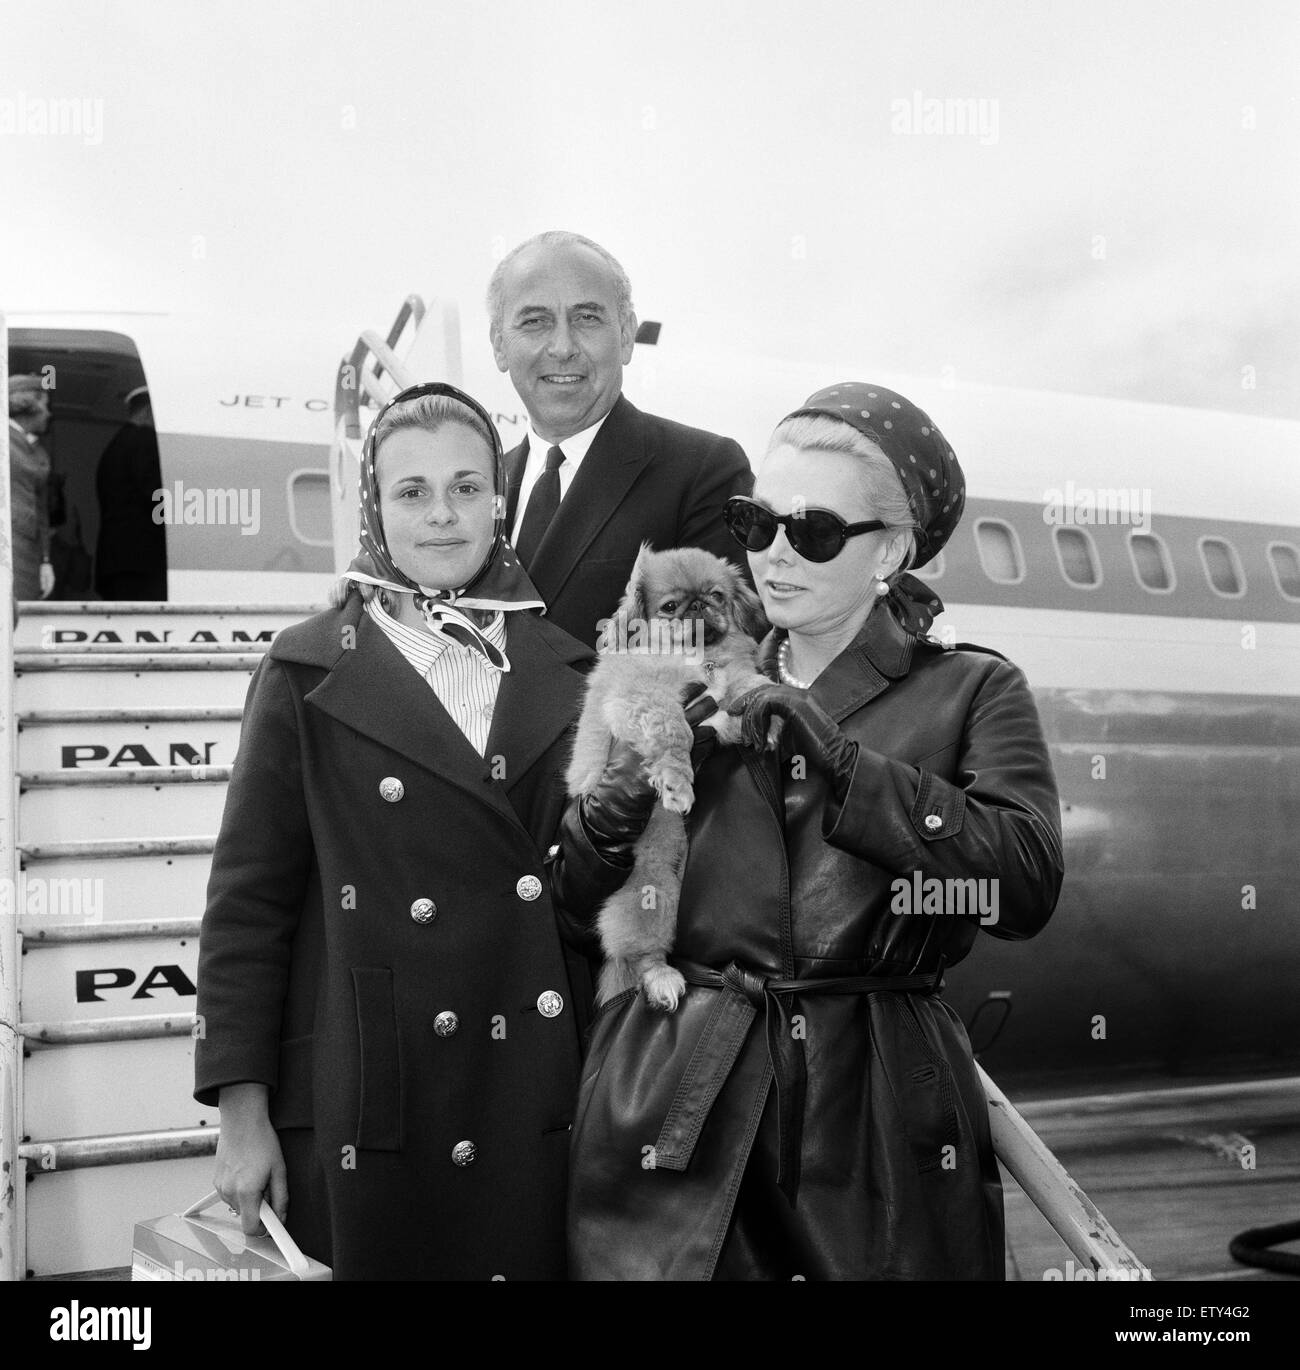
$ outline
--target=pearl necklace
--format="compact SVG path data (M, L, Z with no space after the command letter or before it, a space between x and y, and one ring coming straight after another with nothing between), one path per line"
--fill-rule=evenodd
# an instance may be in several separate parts
M811 688L811 684L795 677L790 668L790 646L788 637L783 639L778 650L777 662L779 675L783 684L795 688L806 690Z

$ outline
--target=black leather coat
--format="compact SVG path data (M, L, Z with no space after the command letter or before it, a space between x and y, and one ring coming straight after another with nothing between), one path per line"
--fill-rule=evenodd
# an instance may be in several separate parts
M831 1278L1001 1279L1004 1267L1001 1191L983 1094L964 1027L932 987L941 970L967 954L981 925L995 937L1026 938L1041 930L1055 906L1063 874L1057 791L1035 707L1022 672L992 652L941 647L911 637L881 608L815 683L811 693L861 749L842 808L819 772L795 780L790 763L739 748L718 749L699 770L674 951L695 981L675 1014L655 1011L634 991L603 1005L590 1035L572 1141L569 1211L570 1274L587 1279ZM573 913L592 855L571 808L563 827L563 860L574 872L562 894ZM880 982L920 986L915 992L864 992ZM763 664L774 675L775 635L764 644Z

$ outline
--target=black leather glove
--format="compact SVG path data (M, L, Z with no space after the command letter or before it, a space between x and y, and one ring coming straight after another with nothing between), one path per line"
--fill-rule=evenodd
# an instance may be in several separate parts
M579 812L582 826L592 846L607 863L617 866L632 867L634 845L645 829L658 797L645 772L642 758L628 743L617 741L612 744L607 764L594 789L579 801Z
M691 756L692 766L696 770L717 747L717 734L714 728L703 725L703 721L714 716L720 707L702 682L694 682L683 688L680 697L687 723L691 726L693 737Z
M786 720L780 745L782 757L803 756L828 777L836 802L842 802L847 792L858 754L858 744L845 736L834 721L805 691L778 684L759 686L734 701L728 712L741 717L741 744L761 749L766 746L769 726L774 716Z

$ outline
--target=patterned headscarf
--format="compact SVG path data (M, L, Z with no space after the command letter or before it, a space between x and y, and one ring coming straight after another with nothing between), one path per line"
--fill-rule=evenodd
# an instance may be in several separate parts
M380 587L396 593L412 594L431 634L479 652L498 670L509 671L509 662L463 610L512 611L546 608L505 536L506 486L503 449L496 428L486 411L468 395L449 384L433 382L411 387L395 395L381 410L369 428L360 463L360 551L343 576L347 579ZM481 566L463 587L439 591L417 584L394 564L388 549L383 526L377 475L376 433L384 416L395 405L431 395L452 398L480 418L492 444L494 480L494 527L492 543Z
M882 386L846 381L816 392L793 414L828 415L848 423L876 444L894 467L906 495L915 524L916 553L912 565L917 568L929 562L943 547L960 521L965 499L965 479L953 450L929 416L904 397ZM909 574L897 576L886 602L904 629L917 635L925 634L944 605L929 586Z

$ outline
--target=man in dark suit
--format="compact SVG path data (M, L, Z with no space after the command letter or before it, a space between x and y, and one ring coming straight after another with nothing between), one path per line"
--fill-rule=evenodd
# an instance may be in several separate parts
M531 419L528 437L506 457L509 492L508 523L513 544L545 602L550 620L590 647L596 642L599 621L614 613L643 540L657 549L694 544L741 564L720 513L729 496L751 492L753 476L744 453L735 441L638 411L621 393L623 368L631 359L637 326L627 274L606 249L576 234L551 230L523 243L500 261L488 288L490 335L498 369L507 372Z
M95 588L105 601L165 601L167 597L166 527L154 518L161 481L159 450L148 389L142 385L124 397L129 420L112 438L100 458L96 473L96 489L101 514L95 564Z

